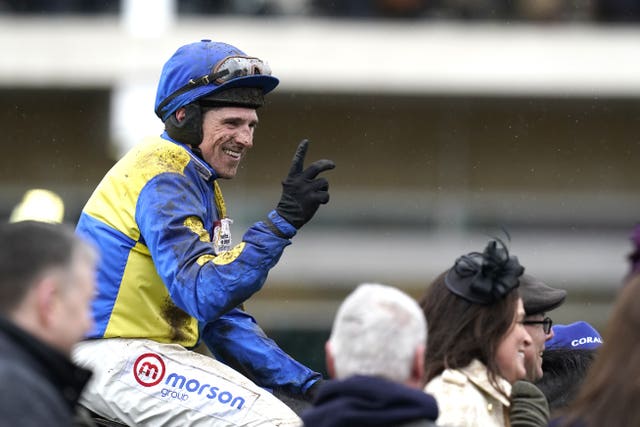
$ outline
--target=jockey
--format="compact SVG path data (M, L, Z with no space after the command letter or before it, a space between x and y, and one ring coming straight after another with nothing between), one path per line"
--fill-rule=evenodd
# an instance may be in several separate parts
M232 245L230 220L218 181L234 177L242 159L253 144L254 131L258 122L257 109L264 104L264 96L279 84L266 63L226 43L205 40L180 47L165 64L160 77L154 110L165 125L164 134L145 140L124 156L105 176L84 207L76 231L96 244L101 252L97 291L92 306L95 327L74 351L74 359L95 373L83 397L83 404L100 415L132 424L177 425L289 426L299 423L297 415L265 389L281 390L304 399L311 398L322 376L291 358L266 335L241 305L262 287L270 269L275 266L290 240L329 198L327 180L316 175L335 166L330 160L319 160L303 168L308 141L299 145L276 208L246 231L240 243ZM191 351L202 340L215 358Z

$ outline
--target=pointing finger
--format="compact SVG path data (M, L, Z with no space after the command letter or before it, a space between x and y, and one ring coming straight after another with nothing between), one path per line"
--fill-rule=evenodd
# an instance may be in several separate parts
M304 161L308 147L309 142L306 138L299 143L297 148L291 164L291 169L290 167L289 175L294 175L302 172Z

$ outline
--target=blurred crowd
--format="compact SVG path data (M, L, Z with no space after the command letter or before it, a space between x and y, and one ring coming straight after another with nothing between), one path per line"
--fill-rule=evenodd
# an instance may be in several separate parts
M285 16L341 17L347 19L422 19L478 21L534 22L632 23L640 21L640 2L632 0L347 0L342 1L332 0L176 0L178 14L185 16L201 14L210 15ZM0 13L21 14L97 14L116 14L122 7L123 0L58 0L54 1L40 0L0 0Z

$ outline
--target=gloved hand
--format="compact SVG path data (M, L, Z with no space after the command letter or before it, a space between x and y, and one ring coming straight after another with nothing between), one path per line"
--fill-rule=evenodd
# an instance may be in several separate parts
M282 183L283 189L281 198L276 208L277 213L298 230L311 219L321 204L325 204L329 201L328 182L325 178L315 178L319 173L335 168L334 162L326 159L316 161L303 171L303 165L309 142L306 138L298 146L292 161L290 170L288 175Z

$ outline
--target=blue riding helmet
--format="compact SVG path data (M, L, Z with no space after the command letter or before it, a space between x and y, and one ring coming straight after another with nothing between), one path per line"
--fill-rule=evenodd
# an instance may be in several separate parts
M247 56L244 52L233 46L225 43L208 40L203 40L180 47L164 65L160 78L156 95L155 108L156 115L164 122L178 109L199 99L208 97L231 88L255 88L261 90L262 94L270 92L278 85L279 81L276 77L270 76L271 72L267 64L257 58Z

